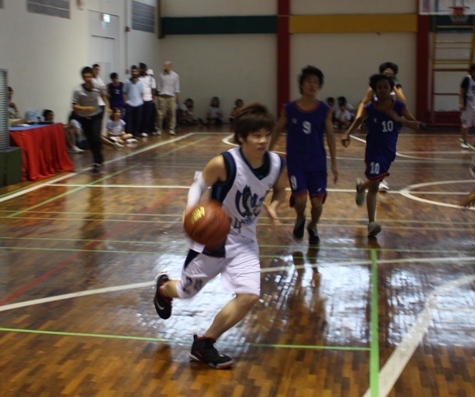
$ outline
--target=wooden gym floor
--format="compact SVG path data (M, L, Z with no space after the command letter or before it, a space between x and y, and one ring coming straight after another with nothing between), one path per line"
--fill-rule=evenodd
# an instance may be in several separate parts
M290 239L295 213L285 204L280 211L283 227L273 229L264 215L258 224L258 237L261 249L262 293L259 302L242 322L222 336L216 347L236 360L234 369L221 371L188 360L193 333L203 333L216 313L232 296L222 291L218 277L191 301L174 301L173 316L165 322L157 317L153 306L154 276L167 269L172 277L179 276L187 249L180 218L195 169L200 171L211 157L229 148L229 125L218 130L182 129L175 138L165 135L144 139L135 147L115 151L106 147L106 174L93 177L87 170L91 153L72 155L77 172L0 189L0 393L1 397L94 396L102 397L191 396L372 396L422 397L475 396L475 212L461 210L456 204L474 185L467 168L473 153L460 148L457 132L403 132L399 138L398 156L387 179L392 190L378 195L377 218L384 228L376 240L366 238L367 210L354 204L354 179L363 176L364 133L358 135L347 150L338 145L339 184L329 183L329 194L319 226L320 248L308 247L307 235L300 243ZM285 148L282 136L278 150Z

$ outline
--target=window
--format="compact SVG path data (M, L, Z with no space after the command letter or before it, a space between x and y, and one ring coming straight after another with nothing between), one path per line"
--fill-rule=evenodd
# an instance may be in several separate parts
M29 12L47 15L60 17L65 18L70 18L70 0L27 0L27 11Z
M137 1L132 1L132 29L146 32L155 33L155 18L156 12L155 7L144 4Z

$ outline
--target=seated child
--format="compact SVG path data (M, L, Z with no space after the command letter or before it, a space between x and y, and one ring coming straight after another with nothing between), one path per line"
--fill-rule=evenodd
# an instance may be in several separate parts
M230 118L229 119L230 123L233 124L234 122L235 117L237 110L244 106L244 103L242 99L236 99L235 103L235 107L232 109Z
M335 116L335 120L334 124L335 124L337 128L348 128L351 124L353 120L353 116L350 112L346 107L346 104L341 104L340 103L339 108L336 112Z
M194 102L191 98L188 98L179 108L177 112L178 117L177 117L179 124L186 125L194 125L198 123L198 121L194 116L193 114Z
M107 135L108 139L121 145L125 143L134 143L138 141L133 138L132 134L125 133L125 121L121 117L121 110L117 108L114 108L111 115L109 120L106 125L107 131Z

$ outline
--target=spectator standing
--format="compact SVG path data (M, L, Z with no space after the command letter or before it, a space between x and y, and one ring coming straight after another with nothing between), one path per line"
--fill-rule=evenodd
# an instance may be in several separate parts
M172 70L172 65L170 61L164 62L164 67L163 71L159 76L157 91L158 91L158 135L162 134L164 114L170 113L170 120L169 135L176 135L175 131L176 123L176 103L179 102L180 83L178 74Z
M139 71L136 65L131 66L131 78L125 82L124 89L124 101L126 104L126 132L138 137L140 136L140 130L142 126L143 98L143 85L139 78Z
M155 112L156 90L156 82L153 76L153 70L147 70L147 65L144 63L139 63L139 69L140 75L139 79L142 83L143 87L143 100L142 131L141 135L145 137L153 133L154 131Z
M111 83L108 84L107 89L107 96L108 96L111 109L117 108L121 110L122 116L125 112L125 105L123 96L124 82L119 81L118 74L114 72L110 74Z

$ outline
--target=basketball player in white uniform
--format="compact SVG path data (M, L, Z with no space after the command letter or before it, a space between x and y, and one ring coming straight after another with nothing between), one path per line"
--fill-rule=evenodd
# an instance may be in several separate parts
M467 141L468 133L470 128L475 126L475 64L472 64L469 71L469 75L465 76L461 83L459 91L459 108L461 112L462 133L462 137L463 141L461 145L462 148L467 149L469 148Z
M259 251L256 239L256 224L263 206L274 224L278 224L276 212L279 205L285 200L286 174L283 160L275 153L267 150L274 124L274 119L265 106L258 104L251 104L240 109L235 119L235 141L239 146L213 158L196 178L190 189L187 204L187 210L198 204L203 193L211 186L211 198L220 201L231 218L231 228L224 246L212 252L206 251L202 245L192 241L182 272L181 280L169 280L166 273L159 274L154 302L158 315L164 319L170 318L173 298L190 298L200 291L208 281L220 274L223 286L237 295L217 315L208 330L201 336L195 335L190 355L193 360L206 363L215 368L222 369L232 367L233 361L230 357L219 354L213 343L226 331L239 322L249 311L258 300L260 292L260 272ZM264 201L271 188L273 192L270 204L266 205Z

